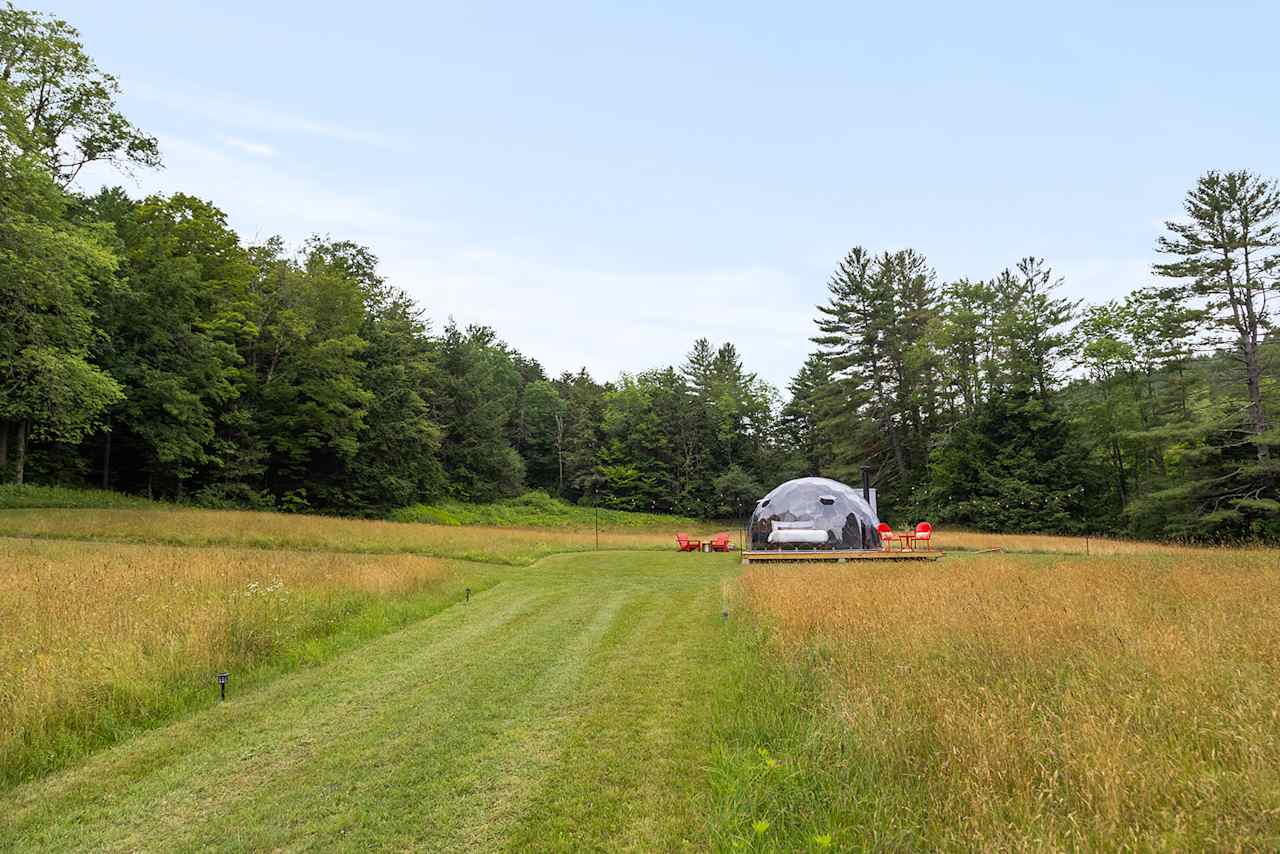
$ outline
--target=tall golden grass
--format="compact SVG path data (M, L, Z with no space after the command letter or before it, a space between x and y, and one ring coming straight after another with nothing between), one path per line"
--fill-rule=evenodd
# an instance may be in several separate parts
M0 538L0 773L2 781L49 764L47 753L76 752L87 739L111 740L102 727L137 724L174 710L187 683L198 682L205 697L213 696L212 675L220 669L242 669L264 661L291 644L332 634L345 620L375 602L403 599L439 586L450 572L445 561L410 555L364 555L36 541Z
M1084 554L1095 555L1186 555L1191 553L1216 554L1228 553L1237 554L1243 551L1240 547L1212 546L1196 547L1173 544L1106 538L1032 534L1000 534L944 528L934 531L932 547L939 550L999 550L1014 553ZM1259 549L1242 549L1247 552Z
M1094 558L1008 555L952 556L935 565L763 566L745 571L739 590L744 605L769 626L779 654L816 668L829 689L829 712L842 720L854 762L876 769L876 802L865 807L883 827L908 828L926 846L964 849L1275 848L1280 837L1280 552L1214 552L1161 550L1168 553Z
M550 553L595 549L596 539L593 530L532 529L447 526L242 511L122 509L81 510L40 509L0 511L0 535L151 543L379 553L411 553L523 566ZM674 548L674 531L600 531L599 546L605 549Z

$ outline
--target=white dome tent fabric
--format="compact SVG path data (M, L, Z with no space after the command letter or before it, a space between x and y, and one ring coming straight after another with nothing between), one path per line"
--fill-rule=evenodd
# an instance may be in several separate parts
M819 477L808 477L788 481L778 486L756 504L749 525L750 549L757 550L880 550L881 544L876 513L858 490L838 481Z

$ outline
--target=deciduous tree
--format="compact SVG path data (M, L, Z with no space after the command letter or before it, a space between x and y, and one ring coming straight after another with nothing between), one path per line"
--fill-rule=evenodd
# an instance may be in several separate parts
M117 108L118 79L100 70L84 49L77 29L53 16L21 10L6 2L0 9L0 122L9 145L28 155L39 158L64 186L72 181L86 164L102 161L126 168L131 165L156 166L160 161L157 140L136 128Z

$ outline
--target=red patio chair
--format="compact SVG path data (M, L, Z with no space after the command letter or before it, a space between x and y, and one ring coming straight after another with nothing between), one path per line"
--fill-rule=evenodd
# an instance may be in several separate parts
M921 541L925 542L927 552L931 548L930 544L932 531L932 527L929 522L925 521L916 524L914 539L917 541Z
M680 532L676 534L676 538L678 546L678 550L682 552L689 552L700 551L701 547L701 541L697 540L691 540L687 533Z
M882 543L882 550L887 551L891 551L891 541L896 537L889 525L883 521L878 525L878 529Z
M714 536L710 541L710 546L713 551L720 552L727 552L730 550L729 543L729 533L722 532Z

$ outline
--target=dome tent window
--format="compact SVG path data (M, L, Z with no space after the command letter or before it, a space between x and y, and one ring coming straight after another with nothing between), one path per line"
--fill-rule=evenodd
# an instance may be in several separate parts
M845 484L827 478L809 477L789 481L780 485L758 502L751 518L749 530L752 550L880 550L881 543L875 511L857 490Z

